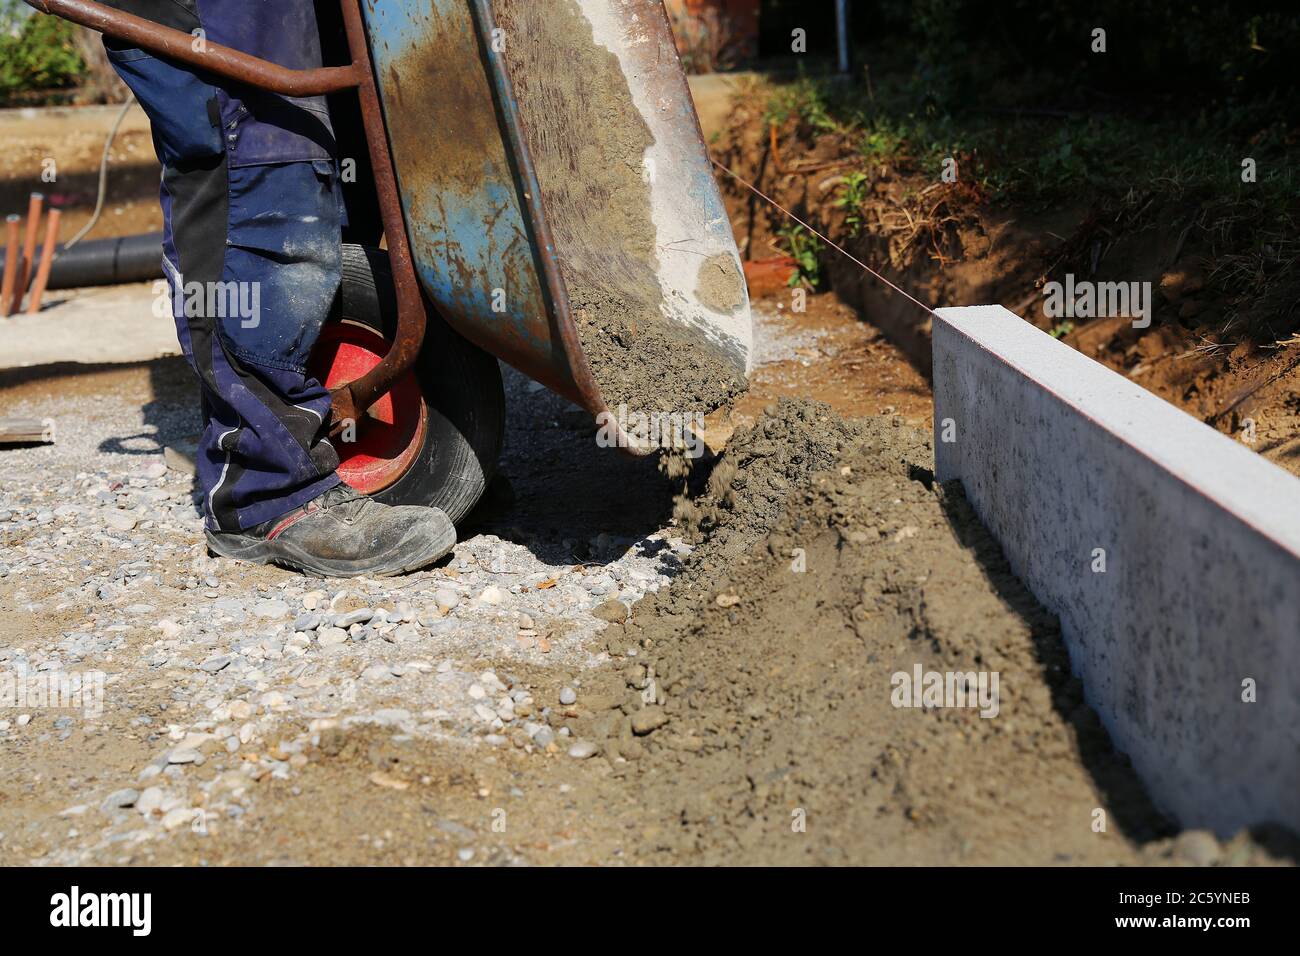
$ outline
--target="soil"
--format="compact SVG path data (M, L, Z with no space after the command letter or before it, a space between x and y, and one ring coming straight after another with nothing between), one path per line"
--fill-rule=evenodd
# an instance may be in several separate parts
M0 216L15 213L25 216L30 192L44 193L47 204L61 208L60 242L70 239L93 213L98 189L99 167L106 137L119 110L95 107L69 108L56 111L43 111L27 117L16 115L0 118L0 136L7 147L0 157ZM161 169L156 160L146 116L134 107L122 124L111 150L107 198L100 220L86 239L107 238L160 230L163 226L158 194ZM47 168L53 169L54 181L44 178Z
M610 409L624 405L633 411L659 410L669 402L673 411L713 411L744 388L743 375L705 351L687 332L662 317L655 228L642 158L654 139L635 104L616 55L594 41L592 28L573 0L530 0L496 5L497 22L506 32L506 59L534 163L579 336L597 384ZM727 268L701 272L701 292L733 309L741 285L730 261ZM571 65L568 70L553 69L557 61Z
M1191 204L1149 202L1107 211L1085 202L1044 211L993 206L974 186L936 183L919 174L882 165L872 170L858 226L852 228L835 202L846 173L863 165L854 143L789 122L777 129L779 155L773 154L771 132L763 116L764 95L754 91L736 100L730 123L711 147L716 158L931 307L999 303L1220 431L1234 436L1287 471L1300 475L1300 319L1291 307L1300 291L1294 276L1282 278L1258 301L1239 292L1231 277L1253 268L1249 251L1226 252L1212 210ZM824 282L903 351L928 377L930 357L930 316L828 248L820 256ZM1127 317L1063 320L1045 316L1043 285L1068 273L1094 281L1150 282L1155 308L1151 328L1135 330ZM788 252L776 233L786 218L723 175L719 179L743 256L754 260Z
M645 855L663 862L836 863L1084 862L1133 860L1140 844L1169 833L1121 758L1115 755L1071 674L1056 624L1017 583L956 489L933 487L929 436L888 417L845 422L823 405L785 400L730 442L696 507L701 545L669 590L641 601L626 627L611 626L610 653L645 647L624 675L634 687L612 722L597 716L580 728L584 736L612 731L605 750L634 758L641 802L663 814ZM1005 697L996 719L959 709L906 710L891 705L891 674L926 671L998 671ZM1115 823L1107 835L1092 832L1090 813L1103 806ZM650 677L652 705L635 692Z
M1070 671L1055 621L1019 586L956 488L936 487L931 478L929 436L889 416L847 422L817 402L783 401L734 437L698 491L697 549L669 590L643 600L625 624L615 614L601 638L613 660L578 673L509 664L546 701L577 677L580 693L558 722L599 750L590 760L432 740L365 725L326 728L290 780L266 779L238 822L215 818L204 836L182 831L164 840L104 848L102 861L141 864L730 863L735 864L1159 864L1184 862L1189 839L1163 821L1087 706ZM38 825L76 795L61 791L66 778L85 788L129 774L148 757L147 749L125 731L120 744L98 749L90 779L83 760L51 756L28 784L14 773L5 827L22 834L25 853L45 852ZM893 674L924 670L999 673L998 713L985 719L975 709L894 707ZM1295 852L1284 836L1263 832L1210 844L1221 863L1267 866ZM164 678L132 700L132 711L185 691ZM78 754L76 735L58 746L61 754ZM510 517L528 525L526 502Z
M121 683L126 704L107 713L109 732L5 748L0 757L0 862L56 861L71 841L83 861L118 864L465 864L832 863L893 864L1265 865L1295 860L1295 839L1265 828L1220 842L1206 833L1177 833L1151 803L1122 755L1117 754L1071 673L1057 624L1013 578L999 550L955 487L934 482L924 366L828 295L810 297L803 312L785 292L757 306L759 356L749 396L708 426L726 447L676 478L677 504L651 462L592 447L585 413L507 375L511 403L504 476L465 531L559 552L580 573L599 534L639 536L670 521L695 545L670 586L634 605L601 606L608 626L567 659L477 656L467 666L506 670L551 708L565 748L488 747L482 737L438 738L348 722L315 732L298 715L267 728L264 747L303 735L314 741L288 779L258 778L239 818L214 817L205 836L183 829L150 841L93 842L94 810L70 822L63 809L129 783L156 752L127 719L148 710L181 715L198 701L192 668L136 666ZM113 369L31 369L6 373L0 385L4 406L85 401L145 407L153 417L191 424L193 383L181 360ZM29 649L57 641L84 617L84 606L66 604L39 614L21 609L67 583L12 575L0 581L1 643ZM895 707L896 676L921 671L998 676L997 716L969 707ZM267 589L283 585L288 572L219 563L214 575ZM156 615L173 614L168 587L186 572L180 559L155 590ZM87 418L86 428L115 437L135 424ZM596 755L576 760L565 752L573 738L590 743ZM128 659L155 634L129 631ZM577 703L556 706L561 688L573 686ZM192 787L196 807L218 792ZM388 707L412 706L395 688ZM518 630L512 622L502 630L502 648ZM444 584L450 570L428 572Z
M811 399L831 406L840 416L851 417L899 414L910 427L929 427L933 411L931 391L927 380L906 355L875 327L861 321L854 310L832 293L806 297L795 310L789 289L777 297L757 300L753 308L755 328L755 367L746 393L735 400L726 412L717 417L736 426L751 425L771 401L782 397ZM766 353L766 339L793 339L794 356L771 360ZM711 420L707 420L711 439L716 434Z

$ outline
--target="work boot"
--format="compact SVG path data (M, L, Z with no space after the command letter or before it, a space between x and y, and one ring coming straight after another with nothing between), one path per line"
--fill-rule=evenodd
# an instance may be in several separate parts
M210 549L220 555L253 563L272 563L322 577L387 576L418 569L438 560L453 548L456 538L455 528L445 513L435 507L385 505L357 493L342 483L294 511L240 532L205 531Z

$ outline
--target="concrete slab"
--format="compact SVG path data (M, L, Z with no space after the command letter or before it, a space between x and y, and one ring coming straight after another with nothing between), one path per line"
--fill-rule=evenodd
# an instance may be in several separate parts
M163 310L162 316L154 314L156 297L151 282L126 285L48 292L40 314L32 315L21 313L7 319L0 318L0 368L25 367L59 362L110 363L141 361L181 353L166 296L158 307Z
M1001 544L1014 571L1046 606L1059 615L1074 667L1119 749L1128 754L1158 804L1186 827L1209 827L1225 837L1241 827L1274 821L1300 832L1300 480L1123 377L1057 341L1000 306L940 309L933 328L936 469L939 480L960 479L974 508Z

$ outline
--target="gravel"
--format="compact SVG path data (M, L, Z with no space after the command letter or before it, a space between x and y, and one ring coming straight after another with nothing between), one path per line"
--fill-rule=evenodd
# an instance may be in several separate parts
M73 761L102 768L63 794L56 810L81 801L104 811L73 840L54 828L32 860L52 863L121 862L120 848L191 832L200 800L205 818L239 826L266 780L292 780L327 727L371 723L424 739L492 750L512 746L535 759L560 751L585 760L600 748L557 731L564 715L534 702L537 674L562 673L561 705L572 706L582 671L611 662L601 632L643 594L667 584L690 549L672 532L670 491L649 463L598 449L567 403L505 371L512 418L498 483L447 561L416 574L381 580L320 581L276 569L235 564L207 555L191 474L167 468L164 447L181 444L196 431L192 386L181 363L169 360L149 369L108 372L109 379L80 390L55 381L39 394L23 388L0 393L2 414L53 417L60 427L57 445L0 450L0 596L15 613L0 616L0 668L98 673L106 680L102 713L25 711L0 721L0 742L15 766L29 766L57 741L90 748Z
M111 792L101 803L101 808L106 814L114 811L133 807L140 798L139 791L133 788L124 788Z

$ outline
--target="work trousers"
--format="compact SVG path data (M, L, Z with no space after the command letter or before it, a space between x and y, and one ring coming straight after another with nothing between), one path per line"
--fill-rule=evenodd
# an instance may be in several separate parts
M340 288L342 207L333 132L323 97L293 99L255 90L106 38L109 58L151 119L154 145L163 170L160 198L164 221L163 263L180 345L200 384L203 430L195 462L208 528L242 531L291 511L337 484L338 456L327 435L331 401L324 385L307 372L308 358ZM320 43L312 0L109 0L113 6L195 35L195 43L219 43L298 70L321 66Z

